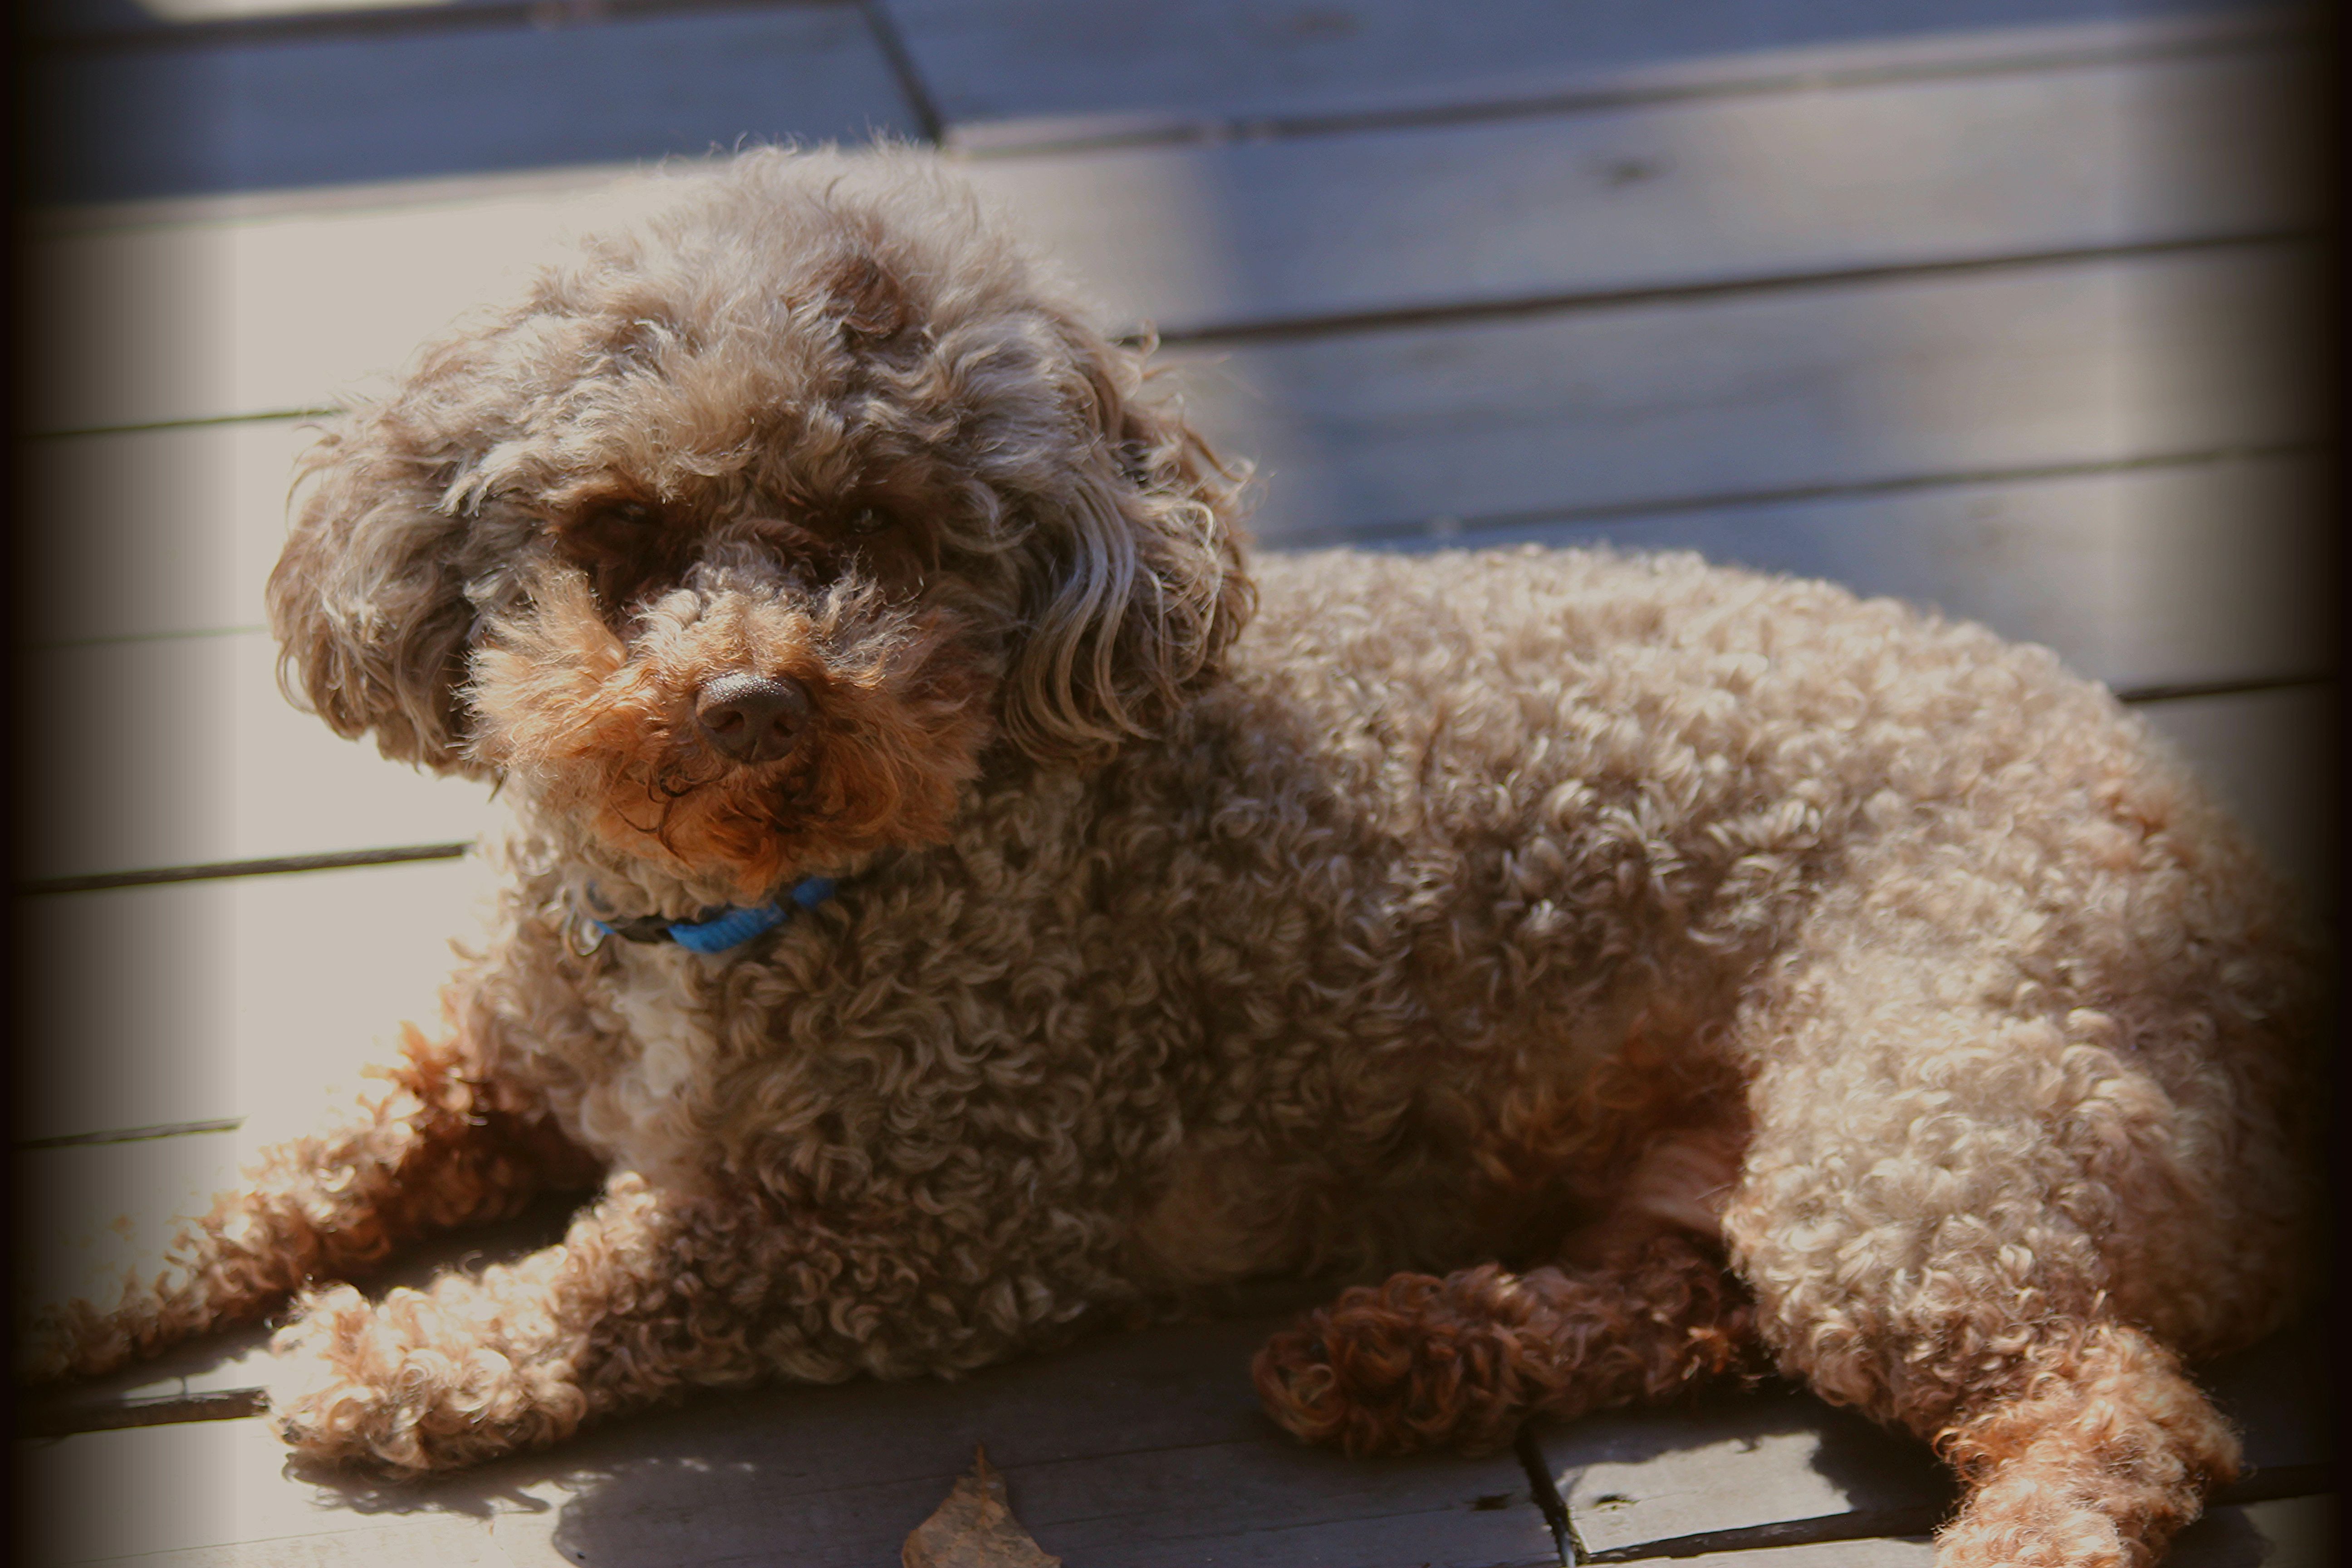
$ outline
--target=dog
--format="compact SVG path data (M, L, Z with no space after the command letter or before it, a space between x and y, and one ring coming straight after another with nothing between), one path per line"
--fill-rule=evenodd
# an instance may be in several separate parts
M1264 1348L1255 1384L1281 1426L1356 1454L1507 1445L1517 1426L1773 1371L1933 1443L1964 1484L1941 1563L2145 1563L2236 1469L2237 1441L2181 1365L2263 1336L2303 1300L2320 966L2288 895L2144 724L2038 648L1825 584L1607 552L1244 556L1244 488L1118 342L933 159L891 147L866 153L760 151L682 176L663 212L583 244L512 307L464 322L322 430L268 596L289 696L395 761L498 783L514 815L493 931L349 1121L273 1149L179 1241L172 1272L44 1320L33 1371L89 1375L194 1333L287 1310L272 1419L299 1455L414 1476L536 1447L695 1387L960 1373L1270 1275L1360 1281ZM345 1281L417 1237L591 1187L562 1246L373 1302Z

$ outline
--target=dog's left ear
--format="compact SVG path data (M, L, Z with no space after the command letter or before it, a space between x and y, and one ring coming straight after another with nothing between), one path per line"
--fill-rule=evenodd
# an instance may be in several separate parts
M1224 650L1255 608L1255 592L1243 567L1235 506L1245 473L1224 467L1174 410L1141 400L1146 352L1114 344L1082 324L1059 322L1077 370L1068 390L1089 430L1086 456L1033 520L1039 542L1024 591L1024 636L1003 691L1003 734L1030 756L1045 763L1098 762L1130 739L1153 736L1187 696L1221 672Z
M268 586L270 624L280 646L279 678L287 695L349 739L371 733L384 756L441 772L486 776L488 771L469 754L463 689L481 598L508 584L507 563L515 545L483 509L457 499L514 398L505 362L519 356L516 314L462 325L421 353L389 396L359 403L327 423L301 467L293 526Z
M272 628L279 642L279 682L290 700L317 713L339 734L352 739L372 733L384 756L443 772L475 772L466 759L460 699L473 617L460 562L467 523L441 504L454 465L416 450L396 406L355 408L334 420L304 459L302 493L287 544L269 579L267 599Z

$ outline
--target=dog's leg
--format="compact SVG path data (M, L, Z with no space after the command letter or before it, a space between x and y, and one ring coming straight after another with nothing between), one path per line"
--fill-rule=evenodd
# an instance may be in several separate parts
M1815 1366L1816 1346L1799 1334L1783 1340L1782 1366L1831 1395L1912 1427L1956 1468L1966 1489L1962 1506L1938 1536L1938 1568L2144 1568L2200 1512L2207 1493L2238 1473L2238 1438L2168 1351L2145 1331L2103 1316L2033 1318L2031 1307L2007 1315L1988 1298L1953 1303L1942 1321L1875 1328L1856 1342L1842 1333L1851 1323L1815 1326L1822 1341L1837 1342L1832 1368ZM1921 1272L1967 1275L1973 1261L1929 1253Z
M1717 1162L1691 1152L1726 1141L1706 1136L1662 1140L1632 1176L1610 1217L1569 1242L1569 1268L1542 1267L1517 1275L1491 1264L1445 1277L1402 1274L1376 1288L1357 1288L1269 1342L1255 1360L1256 1388L1275 1420L1307 1441L1334 1442L1353 1454L1405 1452L1445 1445L1487 1452L1509 1443L1520 1424L1534 1415L1568 1418L1596 1409L1661 1399L1748 1363L1754 1345L1748 1305L1702 1233L1713 1225L1703 1194L1722 1184L1701 1174Z
M660 1402L693 1387L742 1386L779 1376L835 1383L859 1372L939 1364L940 1344L960 1334L965 1366L1001 1357L1019 1336L946 1301L904 1253L908 1238L858 1226L856 1235L793 1219L764 1201L656 1188L625 1172L573 1222L562 1245L477 1273L446 1273L425 1290L395 1289L376 1304L346 1285L311 1293L276 1342L282 1370L270 1393L279 1433L306 1459L364 1465L406 1478L554 1443L602 1415Z
M2168 1352L2136 1329L2111 1322L2042 1325L1996 1392L1979 1394L1955 1411L1936 1434L1937 1447L1969 1487L1966 1505L1939 1536L1939 1568L2005 1568L2009 1565L2135 1565L2151 1563L2178 1531L2199 1516L2206 1492L2237 1474L2238 1438Z
M2236 1438L2180 1369L2174 1348L2212 1349L2262 1331L2291 1303L2294 1199L2279 1040L2291 1037L2293 988L2250 942L2223 947L2209 967L2188 942L2160 963L2124 945L2138 909L2124 900L2061 962L2030 943L2052 921L2030 887L2011 890L1956 858L1933 880L1918 873L1821 924L1753 1004L1741 1031L1755 1064L1747 1171L1723 1217L1733 1266L1755 1296L1759 1331L1790 1376L1934 1443L1959 1471L1966 1495L1940 1540L1943 1568L2136 1568L2152 1562L2239 1464Z
M273 1344L282 1362L269 1395L279 1435L307 1459L360 1462L405 1476L459 1466L560 1440L604 1408L647 1401L690 1380L698 1369L711 1382L748 1381L754 1373L741 1323L699 1345L693 1339L696 1318L730 1313L729 1281L698 1274L692 1239L722 1235L751 1250L750 1237L712 1221L686 1225L639 1177L624 1175L573 1222L562 1244L474 1275L445 1273L427 1290L394 1289L379 1305L346 1284L310 1292Z
M1517 1274L1490 1264L1442 1278L1403 1273L1377 1287L1358 1287L1268 1342L1255 1362L1256 1387L1273 1419L1308 1442L1335 1442L1351 1455L1399 1453L1448 1446L1476 1453L1503 1447L1531 1415L1570 1417L1596 1409L1660 1399L1741 1365L1751 1343L1746 1305L1702 1245L1688 1237L1660 1235L1637 1257L1616 1268L1570 1273L1549 1266Z
M455 1042L429 1040L411 1026L401 1056L341 1125L263 1150L236 1190L221 1194L207 1215L181 1223L161 1273L131 1277L120 1300L104 1307L79 1300L46 1311L31 1324L20 1345L20 1373L32 1382L100 1373L195 1335L263 1316L310 1280L340 1277L381 1262L396 1245L437 1228L510 1215L543 1189L594 1184L593 1163L546 1122L503 1110L471 1079Z

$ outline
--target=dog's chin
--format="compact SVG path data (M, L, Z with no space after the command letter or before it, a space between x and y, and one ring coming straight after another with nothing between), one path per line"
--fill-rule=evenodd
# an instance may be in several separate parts
M993 734L995 660L960 651L940 628L899 619L864 637L803 626L788 607L770 607L776 626L745 657L713 614L661 645L632 651L600 624L575 584L558 583L531 615L516 619L477 655L468 698L474 721L473 758L497 771L509 796L561 839L607 866L643 868L639 884L668 879L709 900L754 902L807 875L829 874L884 848L937 843L948 837ZM812 699L807 723L783 758L755 765L722 759L698 731L695 695L716 675L748 667L799 682Z
M838 873L882 848L941 842L948 836L968 776L908 781L901 773L891 775L898 795L887 808L858 787L840 783L843 772L862 772L836 759L832 767L774 778L768 769L751 770L661 801L648 822L646 794L626 789L604 796L591 826L602 846L691 885L727 889L733 901L752 904L807 876Z
M614 752L574 754L569 766L508 777L520 808L593 860L643 886L674 883L692 901L756 903L809 876L839 876L884 849L935 844L946 840L979 768L979 735L917 753L877 755L863 747L835 742L818 756L758 767L683 773Z

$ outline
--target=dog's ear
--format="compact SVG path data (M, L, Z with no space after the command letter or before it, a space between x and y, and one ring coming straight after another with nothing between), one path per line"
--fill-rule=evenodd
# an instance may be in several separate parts
M279 645L279 682L290 700L317 713L339 734L352 739L372 731L384 756L445 772L479 772L466 756L462 697L476 610L467 595L467 520L459 512L467 456L437 433L430 375L421 375L388 401L353 408L328 426L302 465L293 528L267 587L268 619Z
M1129 739L1154 735L1186 697L1221 671L1224 650L1255 608L1255 590L1243 567L1235 504L1245 473L1222 464L1176 411L1140 399L1146 351L1126 349L1074 322L1061 326L1078 371L1071 389L1089 429L1086 454L1057 494L1044 500L1023 599L1024 638L1006 683L1001 721L1008 740L1042 763L1099 761Z

